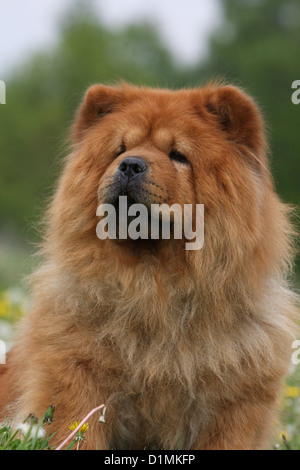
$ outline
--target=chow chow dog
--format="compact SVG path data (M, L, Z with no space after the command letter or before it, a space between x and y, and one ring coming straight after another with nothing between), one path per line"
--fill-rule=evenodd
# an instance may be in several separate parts
M290 208L281 202L275 191L267 159L268 149L262 117L254 101L242 90L233 86L213 83L198 89L167 90L137 87L122 83L116 86L93 85L86 93L72 126L72 147L47 214L41 266L32 277L33 303L30 314L25 317L11 354L8 366L11 388L10 397L20 418L31 412L41 415L52 403L55 407L52 429L57 432L52 442L60 443L69 433L68 426L74 420L80 421L93 408L104 403L106 407L106 424L99 423L99 416L91 416L85 449L206 449L264 449L270 446L283 379L289 367L295 330L296 300L287 280L294 256L293 229L290 220ZM128 197L128 208L133 204L203 204L205 208L204 245L201 250L185 250L185 239L99 239L96 234L98 205L102 203L116 204L120 195Z

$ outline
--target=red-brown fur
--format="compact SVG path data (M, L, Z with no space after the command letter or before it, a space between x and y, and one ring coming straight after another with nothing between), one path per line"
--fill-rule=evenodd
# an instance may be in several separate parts
M288 370L295 327L295 296L285 281L293 259L292 241L293 231L288 219L289 209L275 194L266 155L267 147L262 119L253 100L236 87L212 85L200 89L174 91L139 88L123 84L118 87L93 86L88 92L78 112L73 128L73 146L46 218L47 228L43 249L44 263L32 278L34 304L30 313L24 320L20 334L13 349L10 367L12 391L18 416L22 417L31 412L41 415L51 404L55 405L53 430L58 430L53 442L59 443L67 435L69 422L81 419L95 406L105 403L107 407L107 424L98 424L98 416L91 419L85 448L143 449L149 445L172 449L261 449L269 446L283 377ZM125 156L139 155L148 163L149 171L143 194L146 203L205 204L205 240L201 251L186 251L182 240L162 240L147 243L99 240L96 235L96 208L104 199L116 169ZM174 147L187 157L190 165L184 166L170 161L168 154ZM125 153L116 157L122 144L126 145Z

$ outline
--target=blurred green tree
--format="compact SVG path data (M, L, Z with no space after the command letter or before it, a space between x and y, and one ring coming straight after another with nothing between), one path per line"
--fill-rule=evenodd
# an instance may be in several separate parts
M56 45L49 50L40 52L12 72L10 79L6 81L7 89L7 105L0 107L0 219L2 227L9 223L17 227L31 226L34 220L38 220L48 197L52 192L52 187L57 175L61 155L68 152L64 144L72 118L84 92L89 85L97 82L110 83L122 79L138 84L146 84L156 86L176 86L175 78L179 72L175 65L170 53L162 44L155 27L147 23L129 26L119 30L112 30L105 27L92 10L81 2L66 14L60 26L59 38Z
M300 0L222 0L224 18L221 26L213 34L211 38L209 59L204 63L200 63L193 71L193 83L199 83L199 76L207 80L220 77L243 88L255 97L262 110L266 120L271 150L271 164L277 188L282 197L287 201L298 205L300 201L300 188L299 184L300 166L299 150L300 138L299 132L300 122L300 107L293 104L291 98L293 81L300 79L300 57L299 53L300 35Z

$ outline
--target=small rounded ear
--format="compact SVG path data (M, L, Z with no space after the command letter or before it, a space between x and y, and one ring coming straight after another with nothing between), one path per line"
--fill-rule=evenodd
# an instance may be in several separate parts
M72 130L73 139L77 142L81 140L87 130L97 122L103 116L114 111L118 105L122 102L123 92L121 88L101 85L94 85L88 89L76 115Z
M223 86L219 87L209 87L205 89L204 96L204 106L210 118L212 117L231 140L238 144L246 146L254 152L257 157L264 154L267 146L265 136L265 131L263 121L259 110L257 106L251 98L238 88L233 86Z

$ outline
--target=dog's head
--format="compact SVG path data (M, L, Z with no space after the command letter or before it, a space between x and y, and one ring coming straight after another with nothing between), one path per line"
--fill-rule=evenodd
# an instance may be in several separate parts
M266 156L266 141L261 116L253 100L239 89L231 86L211 85L203 88L175 91L135 87L124 84L114 87L95 85L88 90L78 111L72 130L74 149L64 173L60 187L52 208L52 215L57 222L55 231L69 248L72 255L76 252L87 255L88 246L93 256L105 245L106 250L117 250L115 240L98 240L96 234L97 219L96 212L99 204L110 204L117 208L120 196L127 196L127 210L134 204L142 204L149 209L155 204L180 205L178 206L203 204L205 208L205 234L204 247L197 259L204 270L220 265L228 271L251 260L254 255L263 259L266 244L279 244L274 238L281 236L271 218L280 216L281 209L276 204ZM148 245L149 249L172 246L177 253L186 245L173 238L170 242L158 240ZM130 249L136 253L142 245L138 241L130 243ZM126 243L118 246L118 250L126 250Z
M216 180L212 181L211 175L219 172L219 178L222 179L221 169L231 175L237 165L259 168L264 156L265 144L260 116L252 100L234 87L209 88L194 90L171 91L132 87L127 85L120 87L109 87L97 85L89 89L79 110L73 130L74 139L79 145L89 149L87 153L95 159L100 170L98 192L98 202L115 203L119 196L127 196L130 203L137 202L149 206L154 203L183 204L204 203L210 191L216 196Z

